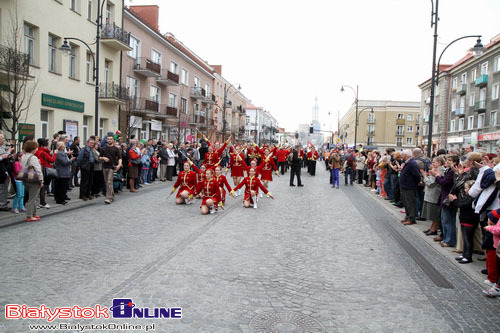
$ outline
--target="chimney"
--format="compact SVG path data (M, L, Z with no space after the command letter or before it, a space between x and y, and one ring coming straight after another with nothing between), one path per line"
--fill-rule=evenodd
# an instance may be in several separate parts
M222 65L212 65L212 67L216 73L220 75L221 77L222 75Z
M159 32L159 28L158 24L159 20L159 7L156 5L139 5L137 6L131 6L129 7L132 13L136 15L148 25L155 30Z

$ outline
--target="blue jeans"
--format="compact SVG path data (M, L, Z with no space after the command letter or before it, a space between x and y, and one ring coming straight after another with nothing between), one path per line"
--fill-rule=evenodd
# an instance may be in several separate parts
M457 212L455 207L442 207L441 210L441 219L443 235L443 242L451 246L456 246L456 214Z
M152 171L153 171L152 167L149 167L147 174L147 182L150 183L152 182Z
M143 183L144 184L148 183L148 179L147 178L149 170L149 168L145 169L146 168L142 168L141 171L141 176Z
M332 185L339 187L340 178L339 175L339 169L337 168L333 168L331 172L332 172Z
M422 212L424 200L424 188L421 186L420 185L417 189L417 197L416 195L417 203L417 217L422 217Z
M348 175L350 178L350 184L352 185L354 180L355 174L355 170L353 168L349 167L347 167L344 172L345 174L345 185L348 185Z
M16 209L23 210L25 209L24 204L24 185L22 181L16 181L18 180L15 181L16 187L16 195L13 200L13 204L12 209Z

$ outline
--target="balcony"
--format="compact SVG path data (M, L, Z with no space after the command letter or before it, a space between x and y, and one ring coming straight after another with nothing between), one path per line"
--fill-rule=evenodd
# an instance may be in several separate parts
M205 125L205 117L195 113L196 114L192 114L190 118L190 125L196 126L200 126Z
M474 106L474 111L478 111L478 112L482 111L486 111L486 100L482 100L477 102L476 102Z
M131 51L132 47L129 46L130 42L130 33L117 26L113 23L114 24L105 24L102 30L101 43L110 47L118 51Z
M190 91L190 97L194 99L205 99L206 94L205 89L198 87L193 87Z
M15 79L20 80L25 80L29 79L29 57L27 54L20 52L16 52L14 49L3 46L0 45L0 79L6 79L11 80Z
M396 145L398 147L402 147L403 146L402 142L397 142Z
M404 131L396 131L396 136L404 136Z
M138 58L135 60L137 60L134 65L134 73L141 75L145 77L157 77L155 78L161 77L161 65L153 62L153 61L147 58Z
M156 78L156 82L165 86L178 86L179 84L179 76L176 74L165 69L161 70L161 76L160 76Z
M369 131L368 129L367 134L368 136L372 136L375 135L375 130Z
M169 117L173 117L177 118L177 111L178 111L176 107L168 106L166 108L166 115Z
M159 111L159 103L156 101L148 99L146 99L145 102L145 109L151 111Z
M131 109L136 112L148 113L153 114L159 114L160 108L158 107L160 107L159 103L149 98L135 97L137 98L131 98L132 102L132 106Z
M99 86L99 100L104 103L115 105L124 104L129 98L128 89L119 85L112 83L105 84L101 83Z
M487 85L488 81L488 75L482 75L476 79L475 82L475 86L477 87L481 87Z
M216 96L210 93L206 93L206 96L204 102L208 104L212 104L211 105L215 104L216 100Z
M467 84L459 84L457 88L456 89L455 93L461 95L462 95L466 94L467 86Z
M397 122L395 122L399 125L404 125L405 123L405 119L397 119Z
M456 107L455 114L457 116L464 116L465 114L465 107L458 107L457 109Z

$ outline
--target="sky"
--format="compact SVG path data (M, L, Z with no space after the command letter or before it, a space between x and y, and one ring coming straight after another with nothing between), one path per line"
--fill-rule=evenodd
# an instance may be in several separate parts
M341 94L341 85L359 86L359 100L371 99L420 102L419 84L430 78L432 69L433 29L431 25L432 0L198 0L181 1L153 0L125 0L126 5L157 4L160 9L160 29L162 33L170 32L209 64L222 66L222 74L230 82L241 85L241 91L252 103L269 111L287 131L293 131L302 123L311 123L314 98L317 97L320 111L320 122L326 130L336 129L338 113L341 118L354 101L354 93L348 88ZM439 0L438 56L448 43L464 35L481 35L484 46L500 31L500 0ZM456 42L444 53L441 64L455 63L476 43L473 38Z

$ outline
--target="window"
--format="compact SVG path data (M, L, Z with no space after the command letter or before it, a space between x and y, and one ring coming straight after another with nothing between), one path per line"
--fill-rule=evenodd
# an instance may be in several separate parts
M486 88L481 88L483 89L480 89L479 97L479 101L481 102L485 102L486 100Z
M72 78L76 79L76 59L77 49L75 46L71 45L71 49L69 57L69 77Z
M368 133L369 135L373 135L374 133L374 125L368 125Z
M471 82L475 82L475 81L477 77L477 69L475 68L474 67L471 71Z
M56 51L57 47L57 37L53 36L54 35L49 35L48 40L48 59L49 71L52 72L57 72L57 65L56 67L57 61L56 57L57 55Z
M149 123L143 121L142 125L141 136L141 140L148 140L149 138Z
M499 56L495 58L494 63L494 72L496 72L500 71L500 56Z
M467 129L473 129L474 127L474 116L469 116L468 119L468 124Z
M108 4L106 4L106 9L105 14L106 24L112 23L111 22L111 6L108 2Z
M90 21L92 21L92 8L93 10L92 0L87 0L87 19Z
M428 132L429 128L428 125L424 125L422 131L422 135L424 136L426 136L430 133ZM454 129L454 126L453 127Z
M374 123L375 121L375 114L373 113L368 113L368 122L370 123Z
M451 103L451 110L452 112L456 111L457 106L457 102L455 98L452 98Z
M499 97L499 83L497 83L492 86L492 95L491 97L494 101L494 99L498 99Z
M482 128L484 127L484 123L485 115L484 113L478 115L478 119L477 128Z
M33 26L25 24L24 27L24 52L28 55L29 59L29 63L30 65L34 65L35 64L34 59L34 47L35 43L34 34L34 30L35 30Z
M161 67L161 54L155 50L152 50L152 58L151 60L155 63L160 65Z
M434 121L436 122L433 122L433 133L438 133L438 128L439 124L438 121Z
M187 112L187 99L181 98L181 110L185 115Z
M397 137L397 146L400 147L402 146L402 137Z
M411 137L407 137L406 140L406 144L409 145L413 144L413 138Z
M99 137L102 138L104 137L105 119L101 118L99 121Z
M176 108L177 106L177 95L173 94L174 93L169 93L169 107L171 107Z
M78 13L80 12L80 0L70 0L70 9Z
M450 123L450 132L454 132L455 130L455 120L451 120Z
M397 119L400 120L404 120L404 114L398 114Z
M452 80L452 89L456 89L457 87L458 78L456 77L455 76Z
M463 131L464 129L464 118L459 118L458 127L458 131Z
M209 84L205 84L205 93L208 98L209 95L207 94L211 93L211 88Z
M493 111L491 112L490 121L490 125L491 127L495 127L497 124L497 111Z
M170 72L175 73L173 74L178 74L179 67L178 64L172 61L170 63Z
M485 62L481 64L481 75L487 75L488 73L488 62Z
M83 135L82 142L86 142L89 136L89 116L83 116Z
M407 117L408 122L409 121L413 121L414 117L413 116L415 115L412 114L408 114Z
M461 84L466 84L467 82L467 72L463 73L461 75Z
M140 40L132 36L130 36L130 46L132 49L132 50L127 52L127 55L135 59L138 59L140 56Z
M408 126L407 128L407 132L413 132L413 126Z
M471 93L469 97L469 106L473 107L475 104L475 93Z
M49 111L43 110L41 110L40 122L41 128L41 137L44 138L49 138Z
M106 59L105 61L104 72L104 80L103 80L106 85L106 88L109 83L110 83L111 71L112 67L112 63L111 61Z
M367 145L369 146L373 146L374 139L375 138L371 136L367 138Z
M199 78L195 76L194 79L194 86L200 88L201 88L201 82Z
M189 75L187 70L183 68L181 71L181 83L185 85L188 85L188 81Z
M402 125L398 125L397 128L397 135L403 135L404 131L403 133L404 130Z
M247 125L247 127L250 123L250 116L246 116L245 121L245 125Z
M160 103L160 89L158 87L151 85L150 88L150 100L154 101L158 103Z

